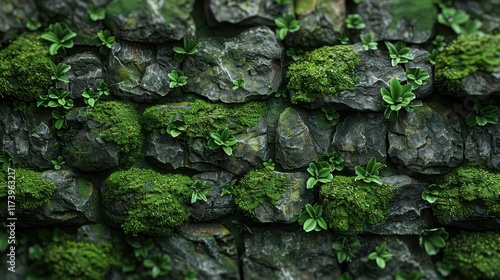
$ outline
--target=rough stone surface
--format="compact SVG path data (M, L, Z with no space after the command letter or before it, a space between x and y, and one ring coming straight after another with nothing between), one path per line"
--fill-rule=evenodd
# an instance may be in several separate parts
M18 36L21 32L25 30L25 25L29 18L35 15L36 11L36 5L34 0L9 0L11 1L2 2L2 7L0 10L0 43L8 40L13 39Z
M476 96L487 97L490 95L500 95L500 66L494 69L494 72L491 73L479 71L473 73L461 79L463 90L458 93L458 95L463 96Z
M228 23L236 24L245 26L272 25L274 24L274 19L281 16L281 14L290 11L290 5L282 6L278 5L275 1L262 0L246 1L209 0L204 2L206 11L210 11L211 18L212 16L214 22L209 22L213 25Z
M422 103L422 105L416 107L409 112L399 114L398 120L390 125L388 136L389 146L388 153L394 163L400 165L407 171L430 175L437 174L443 174L447 172L452 168L456 167L463 161L463 141L458 116L451 112L442 110L437 107L433 108L431 103Z
M150 133L146 138L145 142L147 149L146 147L145 159L154 165L160 168L168 170L172 170L180 168L186 166L184 158L185 153L181 143L177 139L173 137L168 134L163 135L155 133Z
M100 82L104 81L103 76L103 65L98 55L91 52L85 52L65 57L62 62L71 66L71 68L65 75L70 81L70 83L57 82L58 87L68 90L72 99L82 98L82 93L85 89L90 87L95 90L99 85Z
M265 99L276 92L282 81L283 47L279 44L273 31L269 27L261 26L246 30L238 36L228 39L211 37L200 39L202 43L197 52L184 60L182 69L184 74L188 79L185 91L194 92L213 101L221 101L227 103L241 103L258 99ZM233 91L233 80L242 78L246 84Z
M475 126L477 127L468 128L467 136L465 138L465 150L464 154L466 159L470 161L485 165L489 168L497 172L500 172L500 123L495 125L490 125L483 127ZM500 112L496 114L500 116Z
M247 279L337 279L340 274L340 269L333 251L330 246L333 241L330 234L326 231L318 232L306 232L301 229L294 232L283 231L275 228L255 228L252 235L243 235L245 250L242 257L243 273Z
M473 202L468 204L472 209L472 214L467 217L457 217L449 216L445 219L440 222L444 225L448 226L452 226L474 231L483 230L500 230L500 214L487 214L486 207L480 202Z

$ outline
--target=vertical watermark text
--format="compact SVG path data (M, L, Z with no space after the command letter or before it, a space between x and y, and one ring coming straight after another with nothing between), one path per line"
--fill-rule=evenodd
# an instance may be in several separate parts
M16 187L16 173L14 169L9 167L7 174L7 187L8 191L7 198L7 214L8 214L6 223L8 231L8 241L7 258L8 270L15 273L16 263L16 220L17 222L16 213L16 203L15 199L16 197L15 193Z

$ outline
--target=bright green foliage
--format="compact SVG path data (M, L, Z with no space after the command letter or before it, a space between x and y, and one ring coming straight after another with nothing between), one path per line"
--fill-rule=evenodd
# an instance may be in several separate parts
M412 90L418 89L421 85L425 85L430 77L428 73L420 68L411 68L406 71L406 75L408 79L408 84L412 85Z
M401 41L397 42L396 44L392 44L391 42L386 41L384 42L389 52L389 55L391 59L391 65L394 66L398 65L400 63L406 63L414 59L412 52L410 48L406 46L405 42Z
M485 34L480 30L482 23L480 20L476 19L473 20L469 20L464 23L460 28L460 34L463 35L477 35L481 36Z
M325 114L326 119L329 121L332 126L333 127L337 125L340 119L340 115L338 113L335 109L327 109L323 107L321 109Z
M461 79L477 71L494 72L494 69L500 65L500 34L492 35L486 34L483 36L460 36L449 44L442 53L437 56L435 67L435 80L440 88L453 93L460 92L463 88Z
M447 44L446 43L443 35L437 35L433 41L432 40L433 45L435 45L437 50L440 52L444 51L445 48Z
M192 193L191 194L191 203L195 203L198 199L200 199L206 202L207 202L207 199L206 194L211 191L213 187L206 184L206 182L202 181L195 181L191 186Z
M279 41L280 40L284 40L288 33L291 33L296 32L300 29L301 25L300 21L296 20L294 14L284 14L280 17L275 19L274 21L277 27L276 31L276 35Z
M235 185L237 181L236 179L233 179L226 185L221 188L221 195L219 196L223 196L227 194L233 195L234 193L235 195L235 189L234 191ZM267 166L266 166L267 170L268 169Z
M69 92L63 89L58 89L54 87L50 87L45 95L41 95L38 97L37 104L38 107L41 106L53 108L62 108L68 110L72 109L74 105L73 100L69 96Z
M173 138L177 137L188 128L188 125L181 120L174 120L169 123L166 130L168 134L170 134Z
M443 7L441 13L439 13L437 18L439 23L452 28L456 34L461 34L461 26L466 23L469 19L470 16L464 11L460 10L456 10L455 8L451 7Z
M436 60L439 54L439 51L437 49L433 49L429 55L427 57L429 62L433 65L437 64L436 63Z
M324 152L318 159L318 161L325 161L329 162L331 167L332 171L337 170L337 171L341 171L343 170L343 166L344 160L337 152L332 153Z
M50 60L47 49L39 39L39 34L31 33L33 34L24 34L19 37L9 45L0 50L0 97L10 96L18 100L29 102L37 99L39 95L47 91L52 83L51 76Z
M385 242L380 245L375 247L375 251L369 254L368 259L371 260L375 260L376 263L379 268L384 269L386 266L386 262L392 259L393 255L392 253L388 251L386 246L386 242Z
M103 31L99 31L97 34L99 41L97 44L98 47L100 47L100 52L104 54L105 54L107 49L111 49L112 47L115 43L115 36L112 36L110 31L109 30L105 30Z
M350 262L355 259L357 258L355 254L355 253L358 249L360 245L360 243L358 239L354 236L341 236L336 239L336 240L332 245L333 250L334 250L337 257L338 262L341 263L346 262Z
M263 164L265 168L271 170L272 172L275 168L275 164L272 159L270 159L266 162L263 162Z
M325 46L305 53L302 59L290 64L287 71L286 76L289 80L287 87L296 92L291 99L292 103L305 102L312 102L318 99L322 98L322 94L330 95L335 95L339 92L345 90L354 90L359 78L355 72L355 67L360 61L358 53L350 46L345 46L338 45L334 46Z
M233 189L234 190L233 197L235 202L239 209L243 210L244 213L252 217L254 216L254 209L264 202L270 203L276 205L281 197L286 188L285 181L285 175L265 168L249 171L243 178L239 180L237 184Z
M169 87L172 88L180 87L186 85L188 77L186 76L184 76L183 72L179 70L174 70L168 74L168 77L170 81L169 83Z
M321 186L320 196L323 198L324 217L328 224L329 228L344 234L356 234L363 231L367 225L375 224L384 221L388 215L387 204L392 198L392 192L394 187L385 183L379 186L375 186L362 182L354 181L354 177L349 177L337 175L334 180Z
M323 161L319 162L314 162L310 163L308 168L307 169L308 173L312 176L307 180L307 189L310 189L314 187L318 182L323 183L331 182L333 179L333 175L330 173L333 171L331 166L329 162Z
M103 20L105 17L106 10L102 7L97 7L92 3L91 2L87 11L92 21L96 21Z
M96 129L100 136L106 141L115 143L120 153L120 163L122 163L126 166L130 166L135 163L142 151L143 135L141 129L139 115L132 105L117 101L106 101L97 103L93 108L87 108L86 114L94 118L103 125Z
M52 43L49 48L49 53L52 55L56 55L61 47L64 51L64 49L73 47L73 38L78 35L70 30L66 23L59 23L50 24L46 32L39 37Z
M428 276L424 273L420 272L415 272L409 273L407 274L402 271L398 270L397 274L396 275L395 280L420 280L426 277Z
M53 126L56 130L60 130L64 128L67 128L66 119L69 114L70 111L64 108L60 107L58 108L57 108L51 112L52 118Z
M151 276L154 280L155 279L159 276L164 275L166 275L169 270L171 270L171 262L170 257L166 254L156 254L143 260L143 265L148 268L151 268Z
M440 191L440 188L436 185L433 184L428 187L425 188L422 193L422 194L421 198L432 204L433 203L438 199Z
M26 169L16 168L15 177L15 182L16 210L33 210L49 203L52 196L57 186L52 182L41 178L41 173ZM1 196L6 197L8 194L8 187L7 176L0 176L0 192ZM7 207L7 203L5 203L3 207ZM13 178L9 178L10 181Z
M234 84L232 88L232 90L235 90L244 86L245 84L245 83L244 79L240 78L239 79L233 80L233 84Z
M372 156L365 167L362 167L358 165L355 168L355 172L357 176L356 175L355 181L362 180L366 183L376 182L378 185L382 185L383 183L379 176L379 171L383 168L387 167L385 164L378 162L375 156Z
M477 126L475 125L484 126L489 123L494 125L498 123L498 114L497 116L498 108L494 105L488 105L484 106L484 107L479 104L475 104L473 107L473 111L467 116L466 121L467 125L472 126Z
M327 230L328 228L326 223L322 215L323 211L322 209L322 205L316 203L313 207L311 204L306 204L305 208L306 210L300 215L298 220L299 224L303 227L304 231L309 232L314 230L315 231Z
M444 260L453 265L455 269L467 279L476 280L491 280L498 279L500 275L500 232L470 232L462 231L457 236L450 238L448 244L444 250Z
M70 82L68 78L66 76L65 78L65 73L67 73L71 68L71 66L63 63L54 64L50 59L49 62L50 66L52 70L51 80L58 80L65 83L69 83Z
M339 42L343 45L348 45L349 43L349 37L346 35L342 34L339 38Z
M60 170L61 166L65 164L65 162L62 156L58 156L56 159L52 160L51 159L51 163L54 165L54 169L56 170Z
M9 153L4 152L0 154L0 164L2 165L1 168L3 172L8 173L9 169L13 163L13 157L8 154ZM0 176L2 176L1 174Z
M161 174L149 169L144 169L132 168L125 171L118 171L111 174L108 178L105 184L106 190L104 194L104 203L108 204L115 203L124 203L129 209L123 224L121 226L126 234L138 235L159 236L171 235L174 229L182 224L190 216L190 211L186 204L189 200L191 196L191 186L193 182L189 177L178 174Z
M373 41L373 39L372 34L367 34L363 35L364 34L360 35L364 50L376 50L378 45L378 43Z
M202 43L193 38L188 37L184 37L183 40L183 45L174 47L173 49L174 53L175 51L174 58L178 63L181 63L184 59L186 55L191 55L195 54L198 50Z
M31 31L35 31L39 29L41 26L41 24L37 17L30 17L27 21L25 26L26 26L27 29Z
M219 129L218 131L211 134L212 140L211 138L208 142L208 147L212 150L216 150L220 148L222 148L226 155L230 156L232 155L233 147L238 142L236 138L235 138L230 130L226 127L227 128Z
M90 87L85 89L82 93L82 97L84 98L84 102L88 105L88 108L94 107L95 104L103 94L107 96L110 95L109 89L106 83L102 81L101 81L98 86L96 90Z
M438 254L440 250L446 246L446 241L449 236L445 229L441 227L442 228L427 229L423 229L419 237L419 243L420 247L424 248L427 254L432 256Z
M440 178L437 185L439 186L439 198L431 205L435 216L441 221L446 221L452 218L465 218L471 215L474 211L473 205L477 205L480 201L485 208L485 215L500 213L500 174L496 174L484 169L463 166L455 169Z
M348 14L345 20L347 28L352 29L364 29L366 26L364 21L362 17L358 14Z
M395 121L398 117L399 111L404 108L407 112L413 107L411 103L416 97L414 93L412 93L412 85L410 84L401 85L398 79L393 77L390 81L390 92L385 88L381 88L381 94L383 101L383 106L387 108L384 113L384 117L390 121Z
M300 48L289 48L288 50L287 48L286 54L287 56L292 57L293 60L296 61L300 59L304 53L304 50Z
M101 95L106 95L106 96L110 95L110 92L107 84L103 81L102 80L99 84L99 87L98 85L97 90L100 94Z

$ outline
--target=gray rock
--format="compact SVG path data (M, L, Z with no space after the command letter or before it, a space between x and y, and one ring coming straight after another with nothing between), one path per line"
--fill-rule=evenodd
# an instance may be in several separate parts
M457 9L462 10L466 12L470 15L471 19L476 19L480 20L482 24L481 29L489 34L500 27L500 19L498 15L500 14L500 0L485 0L481 1L465 0L457 0L453 2L453 6Z
M192 0L183 1L165 0L153 1L141 0L130 3L129 0L119 0L110 2L106 7L106 15L105 22L115 36L120 39L135 42L140 42L158 44L162 44L168 41L174 41L182 39L184 36L195 33L195 25L190 13L192 12L194 1Z
M439 174L444 174L461 163L463 159L463 141L458 116L447 109L443 111L436 106L431 107L432 103L422 103L422 105L416 107L409 112L404 112L400 114L398 120L389 126L388 140L389 144L388 154L393 162L401 166L404 170L428 175Z
M463 90L459 91L458 94L460 96L474 96L487 97L491 95L500 95L500 66L494 68L494 72L491 73L487 72L478 71L471 74L461 79L461 82L463 86Z
M334 135L332 144L344 160L344 167L353 170L356 165L365 166L372 156L376 156L377 160L384 163L386 162L386 143L387 123L382 114L372 113L357 113L349 115L341 122L336 126L336 131Z
M90 87L95 90L99 85L100 82L104 81L103 76L103 65L99 57L95 53L89 52L84 52L65 57L62 62L71 66L71 68L65 75L70 81L70 83L57 82L57 86L65 89L70 92L70 97L73 99L82 98L82 93L86 88Z
M231 233L223 226L219 224L188 224L180 228L180 234L165 238L160 238L156 240L159 244L162 252L166 253L170 256L172 263L171 279L183 279L183 271L190 269L196 270L198 279L205 280L240 279L240 273L238 263L238 255L235 241Z
M243 235L245 250L242 257L243 275L248 279L337 279L341 271L331 246L332 242L331 234L325 231L319 232L306 232L301 229L295 232L289 232L280 230L273 228L254 228L252 235Z
M262 26L249 29L237 36L229 39L212 37L201 39L202 44L194 55L189 56L183 63L183 71L185 76L189 77L184 90L194 92L213 101L221 101L227 103L242 103L257 99L265 99L277 91L282 81L283 55L283 47L279 44L273 31L269 27ZM245 82L244 86L233 91L233 80L242 78Z
M430 53L426 50L417 46L411 46L412 55L414 56L414 59L405 64L406 71L413 68L419 68L428 73L429 77L426 84L420 86L420 87L413 91L417 99L421 99L426 97L430 95L434 90L434 68L429 62L427 57Z
M204 1L206 11L210 11L210 14L214 21L208 21L212 25L217 25L227 23L237 24L245 26L274 25L274 19L281 16L281 13L290 12L291 8L290 5L284 6L280 6L274 1L262 0L248 1L244 2L236 1L214 0Z
M469 230L479 231L480 230L486 231L487 230L500 230L500 213L488 214L486 208L481 201L477 201L466 204L471 207L472 213L466 217L458 217L450 215L446 217L447 218L439 221L444 225L457 227Z
M26 29L25 25L29 18L33 16L37 16L37 13L35 1L31 0L10 0L2 3L2 7L0 10L0 42L4 42L15 38L22 32Z
M187 166L187 164L184 159L185 155L184 149L179 141L168 134L163 135L155 133L150 133L146 138L146 148L145 159L154 165L160 168L168 170L174 170L182 167Z
M500 123L495 125L490 125L483 127L476 126L468 129L465 141L465 149L464 154L466 159L470 161L485 165L489 168L497 172L500 172ZM498 114L500 117L500 112Z
M269 223L278 222L289 223L294 222L303 211L307 203L312 204L314 203L314 193L306 189L306 182L309 177L307 173L300 172L290 173L285 173L277 172L284 175L285 175L285 183L286 189L279 200L276 205L266 202L264 202L254 209L255 216L254 220L260 223Z

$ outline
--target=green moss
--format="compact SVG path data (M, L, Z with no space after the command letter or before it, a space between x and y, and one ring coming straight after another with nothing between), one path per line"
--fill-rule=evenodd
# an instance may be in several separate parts
M441 89L454 93L461 91L463 87L461 79L478 71L493 72L495 67L500 66L500 34L492 35L488 33L483 36L460 36L447 46L445 50L436 58L435 73L435 81Z
M495 174L487 170L473 167L464 166L453 170L439 179L438 184L440 191L437 201L432 206L434 214L439 220L444 221L454 218L466 218L473 214L474 210L472 204L479 204L485 207L487 215L500 213L500 174Z
M0 50L0 97L10 96L23 101L33 101L37 99L39 95L45 93L52 83L51 76L51 71L49 63L48 49L39 38L39 34L31 33L33 34L24 34L20 36L8 46Z
M180 137L195 138L210 138L210 134L220 129L227 127L234 131L240 131L245 128L254 126L257 124L260 117L265 115L267 111L266 106L264 102L251 102L243 104L216 104L199 100L193 103L173 103L165 105L157 105L146 109L142 116L142 123L144 128L148 131L164 134L169 123L174 120L181 118L188 126L187 130Z
M178 174L161 174L151 170L132 168L128 170L115 172L110 175L105 184L106 190L104 197L104 203L109 204L118 201L129 207L126 218L122 226L125 233L134 235L143 234L151 236L163 236L172 234L175 227L179 226L190 216L190 211L186 204L189 200L191 195L191 191L190 187L193 182L189 177Z
M345 90L354 90L359 78L355 72L355 66L360 62L359 54L350 46L339 46L325 46L305 53L303 57L299 60L290 64L287 70L286 76L289 80L288 84L288 88L295 91L291 101L294 103L303 102L312 102L322 97L322 94L335 95L340 91Z
M444 250L444 260L452 264L455 270L459 271L467 279L475 280L480 279L488 280L499 279L500 275L500 232L467 232L463 231L455 237L450 238L447 245Z
M389 11L392 17L392 21L390 27L392 29L397 29L397 22L403 19L409 24L413 24L417 31L424 31L426 30L431 31L436 23L437 15L437 9L435 5L433 0L422 0L418 1L410 0L401 0L399 1L391 2Z
M285 180L286 180L284 175L265 168L262 169L252 170L245 175L242 179L238 181L233 197L236 204L242 211L250 216L254 216L254 209L264 202L268 202L274 205L276 205L286 188Z
M8 181L13 181L15 186L14 194L16 199L16 209L23 210L33 210L49 203L56 188L56 185L52 182L41 178L41 173L32 170L17 168L16 167L15 178L2 175L0 178L0 191L1 197L7 198L8 194Z
M382 222L386 219L389 213L387 209L387 204L392 198L393 186L386 184L381 185L369 184L359 181L354 181L354 177L342 176L336 176L332 182L322 185L320 194L323 199L323 216L329 227L344 234L356 234L362 232L366 226Z
M97 120L102 126L96 129L100 136L106 141L115 143L120 153L120 162L126 166L130 166L134 164L142 151L143 136L140 124L140 117L132 105L116 101L107 101L103 102L98 102L94 108L89 108L86 113Z

